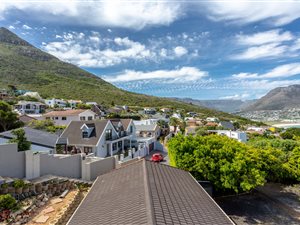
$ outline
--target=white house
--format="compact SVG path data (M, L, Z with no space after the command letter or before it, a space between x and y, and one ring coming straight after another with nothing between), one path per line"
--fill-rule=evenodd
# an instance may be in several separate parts
M214 117L207 117L206 120L208 122L217 122L220 120L218 118Z
M40 96L38 92L27 92L22 96L26 96L34 98L40 101L43 101L42 97Z
M63 108L66 107L67 103L67 102L61 99L57 99L53 98L54 99L45 99L45 104L50 107L55 108L53 107L58 106L59 108Z
M253 127L249 127L248 126L247 131L263 132L267 129L261 127L257 127L251 126Z
M78 104L82 104L82 101L80 100L68 100L67 103L69 103L71 108L76 108Z
M24 101L19 101L15 106L14 104L14 108L19 114L23 115L24 114L39 114L44 112L46 108L46 105L42 103L38 102Z
M57 142L57 151L61 151L65 154L70 154L83 153L90 154L92 153L96 156L102 158L115 155L133 147L136 147L136 141L133 143L136 138L136 132L135 127L131 119L112 119L110 120L79 121L72 121L69 125L64 131L61 135Z
M156 111L154 108L144 108L144 114L153 115L157 112Z
M240 142L247 142L247 136L246 132L237 131L223 130L209 130L210 133L217 133L219 135L227 136L227 137L235 139L239 141Z
M70 110L56 111L52 111L45 114L43 116L44 119L48 119L53 120L56 125L67 125L72 121L86 121L95 120L96 118L96 113L90 110L83 110L79 109L81 110Z
M170 117L173 118L171 117L175 118L180 119L182 118L180 114L179 113L175 113Z

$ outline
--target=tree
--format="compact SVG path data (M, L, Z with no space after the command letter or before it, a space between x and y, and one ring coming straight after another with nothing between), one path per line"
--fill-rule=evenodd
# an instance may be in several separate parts
M19 125L18 122L18 118L16 113L12 111L12 110L11 106L7 103L3 101L0 101L0 129L5 131L12 128L16 127Z
M199 180L208 180L213 183L215 188L220 192L229 191L240 192L249 191L260 185L264 185L266 174L262 169L262 165L260 162L260 157L256 149L234 140L227 137L217 135L201 136L184 136L180 134L172 138L168 143L168 150L171 164L179 168L189 171Z
M80 109L90 109L93 107L91 105L83 104L84 103L79 103L78 105L77 103L77 108Z
M300 137L300 128L289 128L284 132L279 135L284 139L294 139L294 140L298 138L296 137Z
M12 134L16 136L10 140L10 143L17 143L18 145L18 151L25 151L30 149L31 145L31 144L28 140L27 142L27 138L26 138L24 129L16 129L12 131Z
M170 120L170 124L169 122L170 126L174 126L174 133L176 133L177 129L177 128L180 124L181 123L179 119L174 117L171 117Z

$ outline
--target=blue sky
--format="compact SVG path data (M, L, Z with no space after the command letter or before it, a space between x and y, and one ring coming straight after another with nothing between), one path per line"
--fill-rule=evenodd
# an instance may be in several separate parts
M259 98L275 87L296 84L300 84L300 18L300 1L251 1L247 0L233 1L172 1L162 0L158 1L84 0L69 0L65 1L53 0L1 0L0 7L0 25L8 28L37 47L63 60L74 64L95 74L121 88L135 92L168 97L188 97L196 99L250 99Z

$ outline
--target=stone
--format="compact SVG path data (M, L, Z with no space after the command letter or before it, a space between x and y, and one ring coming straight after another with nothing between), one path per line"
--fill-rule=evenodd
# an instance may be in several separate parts
M61 203L63 201L61 199L57 198L55 199L54 199L50 202L53 204Z
M43 200L43 202L47 202L49 199L46 197L44 197Z
M54 211L55 211L53 207L49 206L51 207L49 207L44 210L43 209L43 213L48 214L46 213L50 213Z
M37 223L46 223L49 218L49 216L48 216L43 215L39 217L34 221Z

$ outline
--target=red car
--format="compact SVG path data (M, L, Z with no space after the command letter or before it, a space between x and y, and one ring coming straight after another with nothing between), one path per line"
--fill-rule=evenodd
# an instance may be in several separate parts
M163 155L159 153L156 153L152 155L151 160L151 161L155 162L159 162L163 161Z

